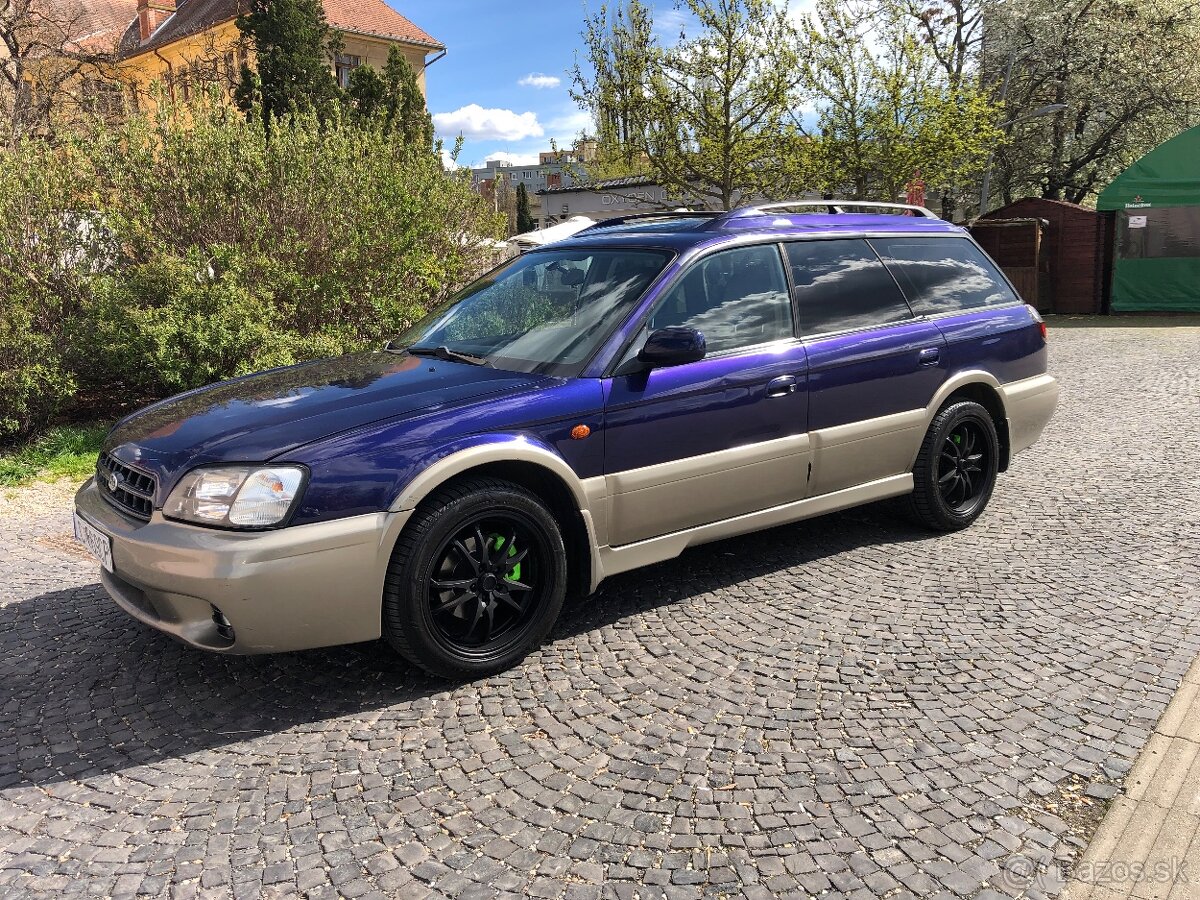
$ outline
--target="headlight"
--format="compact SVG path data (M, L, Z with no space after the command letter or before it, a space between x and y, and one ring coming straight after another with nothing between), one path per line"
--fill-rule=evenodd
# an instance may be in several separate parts
M263 528L278 524L286 518L293 506L304 480L305 470L297 467L279 466L275 467L225 467L195 470L187 474L174 489L163 508L164 516L203 525L239 528Z

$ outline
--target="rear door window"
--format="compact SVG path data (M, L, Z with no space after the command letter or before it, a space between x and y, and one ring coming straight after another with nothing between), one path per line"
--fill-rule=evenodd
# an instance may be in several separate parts
M913 315L894 280L866 241L861 239L837 239L790 242L786 246L799 311L802 334L812 335L885 325L912 319Z
M871 239L871 243L902 287L914 311L922 316L965 311L1018 302L1018 298L985 254L969 240L958 238L891 237Z

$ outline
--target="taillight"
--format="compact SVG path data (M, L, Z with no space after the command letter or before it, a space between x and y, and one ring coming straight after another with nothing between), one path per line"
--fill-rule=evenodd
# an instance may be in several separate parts
M1047 327L1040 313L1033 306L1026 304L1034 320L1037 324L1041 335L1044 341L1047 339Z

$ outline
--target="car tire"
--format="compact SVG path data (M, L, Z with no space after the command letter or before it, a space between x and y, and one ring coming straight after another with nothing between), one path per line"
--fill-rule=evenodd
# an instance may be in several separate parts
M994 423L988 411L978 403L964 400L952 402L941 409L934 418L922 443L913 471L914 489L907 499L907 512L914 521L932 530L955 531L968 527L985 509L993 491L998 471L999 443Z
M382 611L383 636L407 660L434 675L455 681L479 678L510 668L545 639L560 613L567 589L567 558L560 525L540 498L516 484L496 478L470 478L439 489L419 506L397 540L386 575Z

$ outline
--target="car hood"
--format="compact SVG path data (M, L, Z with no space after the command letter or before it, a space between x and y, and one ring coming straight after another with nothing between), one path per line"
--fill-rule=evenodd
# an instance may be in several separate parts
M521 390L552 380L544 377L391 352L377 352L329 359L270 371L205 387L157 403L122 420L105 441L105 449L121 460L159 475L160 488L165 488L187 469L208 462L262 462L314 441L375 422L431 412L488 394Z

